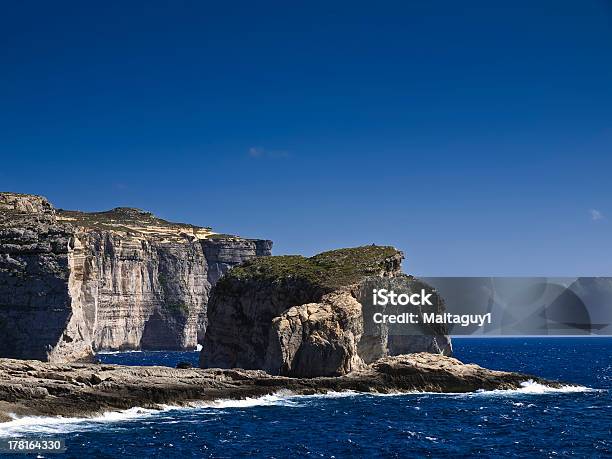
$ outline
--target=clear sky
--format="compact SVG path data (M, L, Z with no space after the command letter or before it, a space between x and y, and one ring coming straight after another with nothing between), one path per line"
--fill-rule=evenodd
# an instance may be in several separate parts
M218 231L275 240L275 254L298 253L307 255L333 248L374 243L394 245L406 252L405 271L427 275L612 275L612 3L608 1L432 1L385 2L209 2L205 1L3 2L0 18L0 189L46 195L57 207L95 211L124 205L147 209L164 218L214 227Z

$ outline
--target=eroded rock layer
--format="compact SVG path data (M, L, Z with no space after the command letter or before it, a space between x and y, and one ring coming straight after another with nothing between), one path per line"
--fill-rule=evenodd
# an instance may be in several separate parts
M119 208L107 212L91 213L57 210L43 197L0 192L0 356L46 360L61 362L85 358L97 350L142 349L193 349L203 335L206 324L206 307L210 290L220 277L232 267L254 257L270 255L272 241L247 239L214 233L210 228L167 222L139 209Z
M163 404L185 404L196 401L222 399L238 399L261 396L281 391L289 391L294 394L313 394L331 391L353 391L379 393L391 393L416 391L447 392L469 392L478 390L515 389L528 380L555 387L561 384L517 373L490 370L471 364L464 364L454 358L426 353L383 358L343 377L291 378L270 375L262 371L234 369L176 369L165 367L134 367L100 364L56 364L44 362L0 359L0 422L9 421L16 416L89 416L111 410L144 407L156 408Z

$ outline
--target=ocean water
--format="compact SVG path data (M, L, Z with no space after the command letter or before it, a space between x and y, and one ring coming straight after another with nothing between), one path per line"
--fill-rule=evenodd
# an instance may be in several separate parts
M0 437L64 438L67 446L66 457L229 457L242 456L283 457L296 456L319 457L466 457L476 455L488 457L612 457L612 338L525 338L475 339L454 339L455 355L462 360L497 369L514 370L565 381L573 386L553 391L527 380L520 390L484 392L469 394L437 394L423 393L383 396L348 393L338 393L321 396L294 396L286 392L255 399L235 401L221 400L188 408L168 407L160 411L136 409L106 414L94 419L24 418L0 426ZM197 365L197 353L154 353L107 353L99 357L105 362L136 365L162 364L175 366L178 361L190 361Z

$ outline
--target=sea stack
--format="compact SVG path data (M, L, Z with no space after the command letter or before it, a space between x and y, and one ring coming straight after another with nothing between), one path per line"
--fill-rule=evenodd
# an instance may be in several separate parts
M264 370L270 374L297 377L339 376L364 368L368 364L386 356L422 352L451 355L451 344L445 326L438 326L433 333L416 336L390 336L387 327L379 327L375 333L364 333L364 296L372 282L381 279L391 280L414 292L420 291L427 284L400 272L403 253L392 247L380 246L367 246L328 251L309 258L298 256L275 256L251 260L237 267L224 276L213 289L208 308L208 325L199 362L203 368L239 368ZM443 299L435 297L436 312L444 312Z
M211 228L165 221L148 212L131 208L117 208L104 212L89 213L56 209L44 197L13 193L0 193L0 357L66 362L89 358L96 350L162 349L175 350L194 349L203 336L206 325L206 309L210 289L229 268L255 257L270 255L272 242L214 233Z

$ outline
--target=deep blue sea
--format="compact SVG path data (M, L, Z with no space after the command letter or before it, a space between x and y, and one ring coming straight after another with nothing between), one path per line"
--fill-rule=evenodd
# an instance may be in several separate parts
M577 387L554 392L527 382L521 390L446 395L423 393L387 396L356 394L332 394L324 396L294 396L283 393L258 399L237 401L220 401L196 407L157 411L134 409L119 413L110 413L92 420L29 418L0 425L0 437L14 436L64 438L67 446L66 457L233 457L238 456L285 457L296 456L319 457L466 457L475 455L489 457L612 457L612 338L523 338L477 339L454 339L455 356L462 360L501 370L514 370L566 381ZM103 362L133 365L174 365L181 360L197 364L197 353L135 353L105 354L99 357Z

